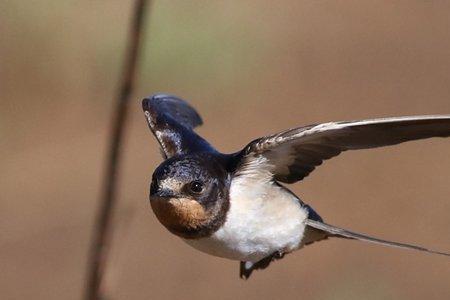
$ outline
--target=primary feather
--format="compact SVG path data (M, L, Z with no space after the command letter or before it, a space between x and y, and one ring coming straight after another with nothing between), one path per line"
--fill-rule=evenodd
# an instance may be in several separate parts
M434 137L450 137L450 115L431 115L425 116L397 117L355 121L333 122L307 126L288 130L258 139L249 144L243 151L243 158L239 172L244 172L245 168L250 168L261 157L267 158L269 170L273 175L275 180L288 183L292 183L300 180L307 176L324 161L340 154L342 151L373 148L398 144L403 142Z
M161 147L162 153L165 159L179 155L202 151L215 151L207 142L193 131L195 127L202 124L202 120L199 114L185 101L174 96L162 94L157 94L144 99L142 102L143 109L149 126L152 132L157 139Z

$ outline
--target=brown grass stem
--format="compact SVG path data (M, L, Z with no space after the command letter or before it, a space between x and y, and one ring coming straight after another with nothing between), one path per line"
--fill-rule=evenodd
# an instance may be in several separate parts
M84 300L97 300L104 299L104 291L102 289L102 279L105 272L109 248L113 231L112 217L117 200L117 186L120 167L121 150L123 146L123 137L125 132L130 101L129 100L135 83L137 64L137 59L139 55L139 50L142 38L143 25L147 11L146 10L149 1L145 0L137 0L134 5L131 27L129 31L122 76L120 80L118 92L116 98L115 110L112 120L110 131L110 142L109 149L102 187L100 206L96 217L89 256Z

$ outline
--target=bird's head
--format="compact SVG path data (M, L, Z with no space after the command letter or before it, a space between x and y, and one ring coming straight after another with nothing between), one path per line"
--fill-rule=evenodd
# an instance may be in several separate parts
M220 159L211 153L197 153L189 155L175 156L163 162L154 172L150 189L150 201L152 209L160 222L171 232L184 238L197 238L207 236L214 232L223 224L229 205L228 195L229 185L229 175Z

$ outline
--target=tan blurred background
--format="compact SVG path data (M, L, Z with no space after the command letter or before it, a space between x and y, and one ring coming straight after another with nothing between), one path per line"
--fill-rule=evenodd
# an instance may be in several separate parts
M172 93L188 99L202 114L206 125L198 131L224 152L235 151L254 138L290 127L325 121L414 114L450 113L450 1L301 1L155 1L148 22L126 140L112 257L106 281L113 299L450 299L450 260L443 257L340 240L322 242L290 255L245 282L238 278L238 263L206 255L192 249L170 234L157 222L148 205L148 186L153 169L161 162L156 142L149 132L141 111L140 100L146 95L158 92ZM87 252L96 209L108 138L108 128L123 55L131 8L129 1L0 1L0 299L81 299ZM389 239L420 244L450 252L450 140L432 139L384 149L346 153L327 163L304 181L291 187L330 223Z

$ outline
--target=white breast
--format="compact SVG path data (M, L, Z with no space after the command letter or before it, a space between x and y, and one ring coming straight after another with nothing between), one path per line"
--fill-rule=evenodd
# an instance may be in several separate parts
M188 244L201 251L213 255L236 260L256 262L277 251L289 252L298 248L303 237L307 215L306 209L301 207L299 200L293 195L281 187L270 183L265 179L242 176L233 179L230 188L230 207L224 225L210 237L193 240L185 240Z

